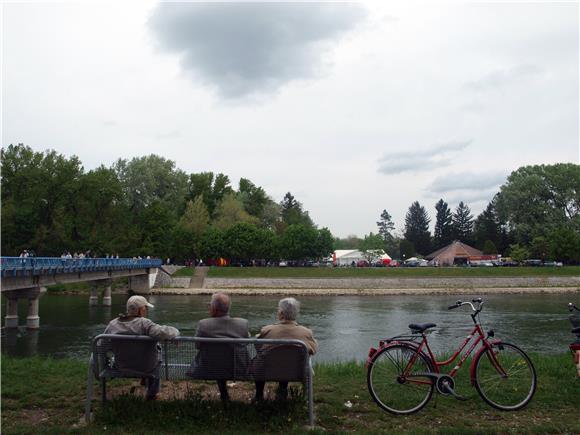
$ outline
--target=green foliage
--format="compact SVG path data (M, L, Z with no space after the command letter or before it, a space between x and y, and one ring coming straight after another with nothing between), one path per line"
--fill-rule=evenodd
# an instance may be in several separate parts
M380 216L380 220L376 222L379 229L378 233L382 238L385 244L385 245L393 240L393 236L392 232L394 231L395 227L394 223L393 223L391 215L385 210L383 210Z
M200 246L200 257L206 259L212 258L215 259L220 258L226 256L225 251L225 243L224 236L223 232L219 230L214 228L209 228L204 234L201 239Z
M407 259L412 257L416 255L416 252L414 244L411 241L404 239L400 241L399 250L402 260Z
M373 234L372 232L366 235L361 243L359 248L363 254L364 257L370 264L381 256L384 250L384 240L381 234Z
M299 203L289 191L284 197L280 204L281 210L281 217L284 224L289 226L292 225L300 225L308 227L315 227L307 211L304 211L300 202Z
M477 217L474 223L474 234L475 244L478 248L483 249L484 243L488 240L492 241L500 253L502 253L508 248L510 239L507 230L507 225L504 219L502 219L498 210L498 204L500 195L496 194L492 200L487 206L485 210Z
M426 255L430 253L431 248L429 226L430 219L424 207L419 204L416 200L412 204L406 214L405 221L405 227L404 236L406 240L412 243L416 252L422 255ZM402 253L407 253L407 250L400 249Z
M334 239L329 229L325 227L318 231L316 250L317 257L328 257L333 252L334 248L333 249L334 243Z
M259 222L257 218L249 214L244 210L244 206L243 204L234 193L228 193L223 198L216 209L215 216L214 227L221 230L226 230L238 223L246 223L255 225Z
M580 262L580 234L576 231L568 226L559 226L550 233L548 237L550 241L550 247L549 252L551 258L560 261L567 263L575 263Z
M319 256L316 249L319 235L317 230L312 227L298 224L294 224L287 227L283 234L280 237L280 251L279 251L281 258L292 260L311 259L317 258Z
M528 259L530 254L529 252L525 247L518 244L514 244L510 245L510 255L512 259L518 262L522 262L523 260Z
M473 232L473 217L470 208L461 200L452 216L452 225L453 235L455 239L468 244L472 244Z
M434 229L434 244L433 248L436 250L446 246L453 241L453 232L452 215L448 205L442 198L435 204L436 214L436 221Z
M263 245L263 235L262 231L252 224L242 222L234 225L227 229L224 233L225 256L231 258L232 261L241 260L246 261L257 258L262 253Z
M483 247L483 254L488 255L494 255L498 253L495 244L490 240L486 240Z
M511 173L506 182L501 188L501 197L499 207L509 222L517 242L528 245L534 237L547 235L558 227L567 226L578 232L580 231L580 165L569 163L560 163L552 165L546 165L524 166Z
M361 239L355 235L350 235L343 239L339 238L335 238L334 243L334 249L340 250L353 249L351 250L359 249L362 239Z
M220 173L216 175L212 172L203 172L201 173L191 174L189 178L189 199L193 199L201 195L211 217L213 220L217 205L221 202L225 195L233 193L233 190L230 185L229 177Z

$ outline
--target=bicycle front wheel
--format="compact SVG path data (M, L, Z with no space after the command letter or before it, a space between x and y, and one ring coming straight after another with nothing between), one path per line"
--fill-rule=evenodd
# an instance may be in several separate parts
M395 414L410 414L418 411L426 405L432 396L434 387L432 380L426 374L433 372L430 359L422 353L417 354L415 348L402 344L385 347L378 353L369 365L367 375L367 383L370 394L373 399L382 409Z
M537 378L535 369L530 359L525 352L516 346L508 343L497 343L492 345L491 350L487 349L479 355L475 364L475 387L482 398L491 406L501 410L510 411L521 409L529 403L535 392L537 384Z

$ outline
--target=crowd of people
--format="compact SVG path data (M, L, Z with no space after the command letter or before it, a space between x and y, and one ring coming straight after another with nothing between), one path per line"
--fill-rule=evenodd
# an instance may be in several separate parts
M112 320L105 329L105 334L144 335L149 336L157 340L169 340L177 337L181 334L178 329L167 325L157 325L147 317L148 309L155 307L142 296L133 296L128 299L126 306L127 312ZM209 317L199 321L196 330L196 337L213 338L250 338L248 319L230 316L231 300L226 293L214 293L208 305ZM318 344L311 330L297 323L300 307L299 301L291 297L279 300L277 314L277 323L263 327L257 337L263 339L296 339L303 342L312 356L318 349ZM154 374L144 380L147 387L146 400L155 400L159 391L159 376ZM154 373L158 364L156 352L152 354L141 357L141 361L146 360L150 370ZM221 401L228 401L229 397L226 380L217 380ZM255 380L256 388L255 401L263 401L265 381ZM280 382L277 391L277 398L286 399L288 392L288 382ZM191 364L199 367L200 361L198 359ZM200 356L202 352L198 352L196 358Z

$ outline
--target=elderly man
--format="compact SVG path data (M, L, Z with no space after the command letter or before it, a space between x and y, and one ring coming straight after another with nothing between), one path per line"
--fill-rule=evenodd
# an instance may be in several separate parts
M155 307L142 296L132 296L127 300L126 307L127 312L110 321L104 332L106 334L141 335L146 335L158 340L167 340L179 336L179 331L175 327L159 325L147 318L148 308ZM113 344L116 348L116 362L120 369L132 369L152 374L143 378L143 382L147 384L146 400L155 400L160 386L160 382L158 373L159 367L159 356L156 346L141 346L142 356L118 342Z
M221 401L229 400L226 382L227 378L231 378L234 372L245 373L248 365L248 355L244 345L212 345L214 353L209 345L201 343L199 346L200 350L196 357L196 367L190 376L195 377L203 377L204 373L214 372L224 379L217 380ZM248 320L241 318L232 318L229 314L231 303L230 297L223 293L214 293L212 297L208 308L210 317L199 321L197 326L196 337L217 338L249 338ZM221 360L215 360L218 356Z
M318 348L318 343L314 338L311 330L298 324L296 320L298 316L300 308L300 303L294 298L289 297L279 301L277 315L278 323L263 327L257 338L270 339L295 339L300 340L307 346L308 350L311 355L315 354ZM256 395L255 400L259 401L263 400L263 394L265 383L264 381L256 381ZM280 382L277 394L278 398L285 399L287 395L288 382Z

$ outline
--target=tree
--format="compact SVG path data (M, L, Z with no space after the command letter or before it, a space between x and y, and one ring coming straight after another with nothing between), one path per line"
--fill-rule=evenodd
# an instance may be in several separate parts
M298 260L313 259L317 257L316 245L318 238L318 231L310 226L307 226L298 224L294 224L287 227L283 234L280 237L280 253L281 257L291 260Z
M412 243L418 253L426 256L430 251L430 238L429 225L430 219L424 207L419 204L416 200L412 204L406 214L405 221L405 230L404 235L405 239Z
M508 247L510 243L510 238L507 229L508 228L506 222L502 219L498 210L497 205L499 200L500 194L496 194L487 206L485 210L478 216L474 222L474 234L475 244L479 249L483 248L484 243L488 240L492 241L497 248L499 252L504 252Z
M529 252L525 247L518 244L514 244L510 245L510 255L514 261L516 261L519 263L523 262L524 260L529 258Z
M399 250L401 255L401 258L403 261L416 255L416 251L414 246L413 243L408 240L404 239L403 238L400 242Z
M383 239L385 245L390 242L392 242L393 238L392 232L395 228L391 215L384 209L380 216L380 220L376 222L379 229L378 233Z
M490 240L486 240L484 243L483 250L483 254L486 255L494 255L498 253L497 249L494 243Z
M214 219L215 217L217 207L226 195L234 193L234 192L230 185L229 177L221 173L216 175L212 172L202 172L189 175L189 198L193 199L201 195L210 215L210 218Z
M197 239L201 238L209 226L209 213L201 195L200 195L193 201L188 201L184 213L180 219L180 226L193 235Z
M335 238L334 243L334 248L340 250L352 249L353 250L359 249L359 247L362 241L358 236L352 234L343 239L339 238Z
M541 236L537 236L532 240L529 251L532 257L536 259L546 260L546 258L551 254L551 248L550 243L547 238Z
M259 250L262 246L262 237L263 233L254 225L248 223L242 222L234 225L227 229L224 233L224 240L225 254L234 261L248 261L256 258L260 254Z
M538 165L521 167L510 174L505 184L500 188L501 194L501 200L498 205L509 224L517 242L528 245L537 236L545 236L560 227L568 227L580 233L580 165L569 163L560 163L552 165Z
M129 161L120 159L112 166L121 183L126 201L132 212L139 212L155 202L161 207L165 207L169 213L177 217L184 210L187 187L187 175L182 171L175 168L175 162L156 155L150 155L142 157L136 157Z
M362 253L364 258L371 264L383 254L384 241L383 237L379 234L373 234L372 232L365 236L359 248Z
M434 229L434 249L439 249L447 245L453 241L453 232L452 215L448 205L442 198L435 204L436 214L436 221Z
M296 224L305 226L314 227L314 224L309 216L308 211L303 211L301 203L297 201L293 195L289 191L284 197L280 204L281 208L281 217L283 222L287 225L296 225Z
M238 223L248 223L254 225L258 223L258 219L248 214L244 209L243 205L234 193L228 193L223 198L216 209L215 216L214 226L221 230L226 230Z
M324 227L318 231L315 256L318 258L322 258L327 257L333 252L334 238L332 234L328 228Z
M570 264L574 264L580 262L580 236L578 232L567 226L559 226L550 232L547 239L550 240L550 255L553 259Z
M239 185L239 191L238 195L243 205L246 212L251 215L256 217L261 218L268 200L266 193L262 187L257 187L249 180L244 178L240 178Z
M226 257L225 251L225 247L224 236L223 232L215 228L209 228L203 235L200 242L200 257L207 259L216 259Z
M452 216L452 220L453 234L455 239L461 241L465 243L472 243L473 231L473 217L470 208L462 201L461 201Z

